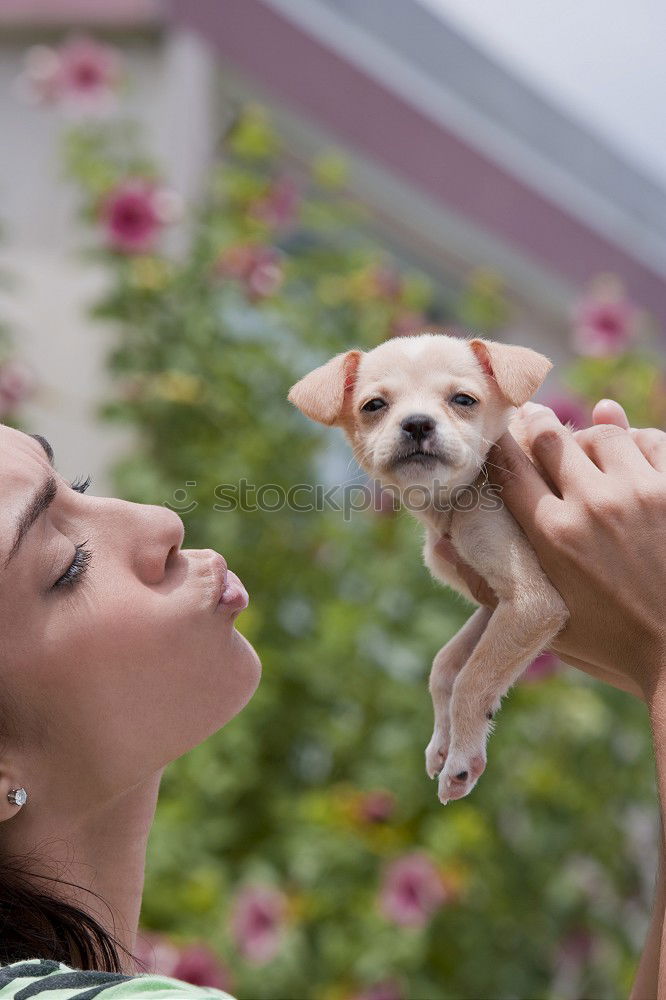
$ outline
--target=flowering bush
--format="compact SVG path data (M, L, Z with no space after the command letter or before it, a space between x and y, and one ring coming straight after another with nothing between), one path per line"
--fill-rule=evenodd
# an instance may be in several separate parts
M24 362L8 353L4 360L0 361L0 418L5 423L17 426L17 411L21 404L32 396L37 386L37 380L35 374Z
M21 413L21 405L32 397L38 389L38 380L34 370L16 353L12 332L8 324L0 320L0 418L4 423L14 427L22 428ZM0 274L0 283L5 284L5 275Z
M636 335L638 311L632 302L625 296L621 283L610 276L604 276L594 282L588 295L577 303L574 312L574 344L580 354L595 357L616 356L627 351Z
M647 725L641 705L574 672L552 674L550 661L536 665L506 701L491 745L488 770L470 798L443 809L425 776L423 754L433 723L426 682L430 661L469 613L460 600L433 583L421 563L419 531L409 516L364 512L344 521L337 511L215 509L221 483L292 485L333 480L339 459L354 482L347 453L286 405L287 389L306 369L353 344L366 348L397 332L474 319L486 335L508 323L500 279L480 271L454 301L364 236L362 211L341 193L345 167L337 154L323 153L309 171L287 176L278 140L260 107L239 112L211 180L209 196L187 218L192 243L179 258L165 254L154 196L160 172L146 160L134 128L121 121L85 125L67 135L66 158L98 255L108 266L111 287L94 312L120 331L109 361L117 389L101 412L139 429L137 448L115 467L118 493L134 501L171 504L186 521L186 545L219 547L248 584L253 601L238 623L262 654L265 678L243 715L166 770L149 854L142 920L151 933L164 935L164 966L202 983L200 958L188 966L177 949L205 945L231 974L239 996L325 1000L531 996L562 996L573 974L581 996L626 994L633 972L652 886L645 830L651 828L654 796ZM588 385L578 376L579 400L589 401Z
M210 948L200 945L179 946L173 941L164 936L150 932L139 932L134 954L141 964L143 973L164 975L202 986L208 986L227 991L232 988L232 980L229 971Z
M243 887L234 898L231 910L231 925L233 937L239 953L249 961L257 965L263 965L275 958L280 949L286 916L287 900L283 893L269 886L263 885Z
M112 47L83 36L74 36L56 49L43 45L34 46L27 52L23 71L17 82L18 93L31 103L60 106L65 109L97 114L111 110L115 105L116 95L122 79L122 60L118 51Z
M165 225L178 219L178 197L174 193L142 178L126 178L104 196L100 203L100 219L104 227L106 239L110 247L124 253L141 253L153 249Z
M633 426L666 427L666 369L664 365L663 347L649 318L628 296L620 280L612 275L601 275L592 282L586 293L573 308L572 344L578 356L564 377L575 395L561 398L562 409L568 419L585 421L593 403L604 397L616 398L624 405Z
M390 920L401 926L424 927L449 897L441 876L433 862L424 853L416 852L399 858L390 863L384 874L379 900L382 913Z

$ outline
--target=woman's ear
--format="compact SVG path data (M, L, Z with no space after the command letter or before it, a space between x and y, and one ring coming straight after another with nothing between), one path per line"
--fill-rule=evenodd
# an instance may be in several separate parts
M553 365L547 357L528 348L476 338L470 341L470 346L487 375L494 379L502 395L513 405L517 407L528 401L541 385Z
M312 371L293 386L289 392L288 399L306 415L313 420L329 426L339 424L343 415L345 401L353 389L356 373L362 352L358 350L351 350L337 355L325 364Z

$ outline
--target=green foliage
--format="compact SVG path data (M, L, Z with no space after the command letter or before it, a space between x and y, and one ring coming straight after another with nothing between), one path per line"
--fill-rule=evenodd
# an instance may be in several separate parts
M612 398L622 403L632 426L638 427L653 426L666 427L666 377L658 357L645 351L633 350L605 357L579 357L569 370L567 380L572 389L584 396L592 403L602 398Z
M177 504L184 494L198 505L184 516L187 547L211 546L224 553L253 596L238 625L258 649L265 669L260 689L246 710L212 739L172 765L165 775L149 856L142 923L184 939L205 938L232 967L239 997L345 1000L378 981L395 980L406 998L626 996L633 970L651 885L639 832L651 820L654 789L645 711L637 702L572 672L544 682L518 685L501 711L486 773L470 798L443 808L425 775L423 752L432 728L426 680L432 656L465 620L470 609L431 580L420 559L420 531L412 518L365 511L345 520L338 511L215 511L216 486L237 483L291 485L326 480L344 448L334 432L318 430L285 402L289 386L313 365L350 346L370 347L382 340L403 312L426 308L438 323L457 317L437 310L427 279L418 273L384 281L397 264L360 234L358 210L339 193L345 169L332 153L319 160L292 216L278 225L265 222L254 210L279 175L279 142L257 108L232 130L206 202L191 221L192 243L183 257L103 251L112 281L96 315L117 325L119 339L109 359L118 390L101 412L138 429L140 445L115 469L118 494L136 501ZM382 915L376 903L385 863L415 849L428 853L455 891L424 928L402 928ZM70 136L67 169L81 189L83 216L94 223L99 198L125 174L144 167L136 135L110 124ZM289 897L288 927L278 956L262 967L241 958L230 933L229 908L236 889L249 880L278 885ZM284 281L263 297L253 296L246 280L230 277L235 251L246 246L275 248ZM462 296L461 314L500 323L504 315L494 283L485 281L481 302ZM365 792L390 790L396 806L384 819L371 820L357 807Z

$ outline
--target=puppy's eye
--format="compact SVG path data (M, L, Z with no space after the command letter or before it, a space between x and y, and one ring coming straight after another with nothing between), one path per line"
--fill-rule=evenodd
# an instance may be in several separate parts
M468 407L472 406L477 403L477 400L466 393L458 393L453 397L451 401L456 404L461 406Z
M379 398L373 398L364 404L361 408L362 411L369 412L374 412L379 410L383 408L387 405L383 399Z

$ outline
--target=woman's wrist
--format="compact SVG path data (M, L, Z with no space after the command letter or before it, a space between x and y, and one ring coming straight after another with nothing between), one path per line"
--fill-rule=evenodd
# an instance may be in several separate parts
M659 979L666 898L663 834L663 825L660 824L657 868L652 912L650 924L630 995L629 1000L656 1000L659 994Z
M641 682L645 692L645 699L649 707L652 726L654 732L656 727L666 736L666 645L660 636L656 636L650 643L640 664L637 668L637 676Z
M655 661L651 666L650 679L654 679L652 689L646 692L646 697L652 733L662 827L662 837L666 827L666 685L662 679L664 660L659 663Z

